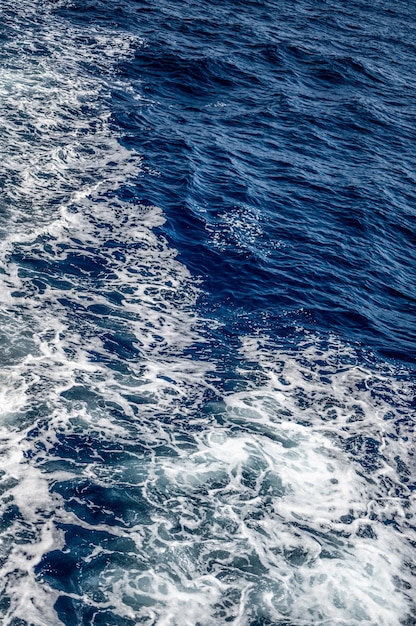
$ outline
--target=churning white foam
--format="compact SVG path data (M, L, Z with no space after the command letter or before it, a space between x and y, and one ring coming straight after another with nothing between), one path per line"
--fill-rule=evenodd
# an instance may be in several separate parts
M52 452L65 436L91 437L117 445L138 435L134 423L144 406L147 416L140 428L142 437L155 443L168 439L161 426L151 422L155 412L179 413L183 395L190 403L208 367L182 355L196 336L193 306L198 293L185 267L176 260L174 251L153 230L164 221L161 210L122 199L118 191L139 173L140 155L122 146L112 127L109 101L110 87L117 88L116 63L142 43L130 35L99 26L78 27L54 15L44 3L16 3L12 7L2 3L11 37L4 45L0 83L1 140L3 192L0 223L0 302L2 366L0 388L1 407L0 464L2 494L0 535L1 613L4 624L19 622L45 626L62 623L53 607L59 593L34 573L44 554L66 548L61 523L89 526L68 510L61 496L50 488L80 475L99 482L100 463L79 465L75 449L73 463L53 465ZM129 90L120 80L118 87Z
M357 366L357 355L334 338L327 342L311 336L284 353L273 342L254 337L245 337L241 354L245 389L226 397L224 403L211 404L205 427L183 451L176 441L175 454L154 459L143 482L145 499L151 504L153 525L147 526L143 547L158 560L146 559L146 567L122 583L128 585L131 616L173 626L180 624L287 624L398 625L411 622L414 583L411 561L415 508L411 490L407 485L404 467L414 456L407 438L411 431L411 388L394 369ZM356 437L380 444L377 455L364 443L357 444ZM402 441L396 439L398 421L410 419L401 429Z

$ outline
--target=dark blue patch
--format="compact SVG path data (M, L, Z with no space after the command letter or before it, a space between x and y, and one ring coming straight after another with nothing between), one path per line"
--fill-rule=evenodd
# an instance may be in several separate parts
M206 308L244 333L240 310L247 311L255 325L263 327L265 310L271 327L282 325L282 317L302 309L309 314L309 327L323 331L335 330L348 341L358 341L396 359L415 360L416 270L412 172L415 164L412 138L416 129L409 104L416 89L411 79L402 87L403 76L414 76L414 58L406 47L412 38L405 11L401 14L379 3L377 9L352 2L314 8L307 3L267 2L213 2L205 7L184 0L174 4L163 0L156 3L121 3L115 20L144 37L147 44L138 48L134 59L123 63L121 71L144 95L141 104L125 93L113 92L114 124L124 130L126 143L144 155L145 173L139 177L135 192L143 201L160 205L169 217L165 230L191 271L202 276L209 295ZM232 222L255 212L259 230L250 245L236 240ZM101 15L106 3L88 5L88 15ZM157 178L148 174L153 169L161 173Z

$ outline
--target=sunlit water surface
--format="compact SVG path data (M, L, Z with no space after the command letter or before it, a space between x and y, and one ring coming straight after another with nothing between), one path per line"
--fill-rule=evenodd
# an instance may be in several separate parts
M1 144L0 251L0 474L0 616L4 626L156 625L161 626L411 626L416 623L414 563L415 529L414 384L416 291L414 182L415 174L416 17L407 3L383 4L272 1L208 3L86 0L35 2L1 0L0 140Z

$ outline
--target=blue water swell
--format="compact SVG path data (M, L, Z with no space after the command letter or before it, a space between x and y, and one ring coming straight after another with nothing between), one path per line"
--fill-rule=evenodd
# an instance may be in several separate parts
M210 626L230 623L240 626L306 626L332 623L347 626L411 626L414 622L414 389L416 285L415 182L415 10L404 3L250 1L170 2L59 1L51 3L2 2L2 109L1 321L1 579L0 613L5 624Z
M210 3L204 7L193 3L143 3L124 18L135 22L148 43L123 70L129 78L139 80L145 101L141 107L130 107L122 94L114 94L114 114L133 145L140 146L149 168L160 171L160 178L140 180L138 192L143 198L163 205L169 216L169 233L189 266L204 277L214 307L222 306L221 316L239 319L261 317L265 312L281 326L281 316L301 310L307 324L323 330L334 329L349 340L358 341L396 358L414 361L415 278L413 185L414 181L414 21L407 11L381 3L314 4L304 3ZM214 231L220 245L211 245Z

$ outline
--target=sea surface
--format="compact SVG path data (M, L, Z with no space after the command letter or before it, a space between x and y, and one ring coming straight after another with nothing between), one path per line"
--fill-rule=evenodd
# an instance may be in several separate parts
M397 0L0 0L0 623L4 626L408 626L416 625L415 381L416 361L416 3Z

